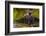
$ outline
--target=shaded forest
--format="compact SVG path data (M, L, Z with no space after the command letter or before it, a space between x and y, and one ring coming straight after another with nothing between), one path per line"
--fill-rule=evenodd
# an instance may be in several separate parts
M27 8L25 9L25 8L15 8L13 9L13 21L16 26L16 27L24 27L24 26L27 27L27 26L29 27L28 25L27 22L24 21L25 20L25 17L24 14L26 14L28 12L26 11L27 10ZM32 16L33 16L34 20L33 24L34 24L33 27L38 27L39 26L39 9L33 9ZM22 25L22 26L19 26L19 25ZM29 12L29 11L28 11ZM25 22L25 23L24 22Z

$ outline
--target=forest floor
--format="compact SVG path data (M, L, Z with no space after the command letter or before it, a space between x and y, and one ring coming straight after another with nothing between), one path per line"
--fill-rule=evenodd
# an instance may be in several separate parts
M38 27L40 25L38 23L36 24L31 25L22 23L15 23L14 25L13 23L14 28L18 28L27 27L36 27L34 26Z

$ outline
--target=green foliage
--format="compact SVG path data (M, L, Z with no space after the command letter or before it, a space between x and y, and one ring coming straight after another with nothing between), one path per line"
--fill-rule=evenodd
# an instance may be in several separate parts
M17 20L21 19L24 15L26 13L24 7L23 9L21 8L14 8L13 11L13 21L15 22ZM32 12L33 17L39 18L39 10L37 9L33 9L33 14Z
M14 20L18 20L18 19L22 18L25 13L25 10L23 9L16 9L18 8L14 9L16 8L12 9L15 10L13 12L13 16Z
M37 18L39 18L39 9L34 9L32 15Z

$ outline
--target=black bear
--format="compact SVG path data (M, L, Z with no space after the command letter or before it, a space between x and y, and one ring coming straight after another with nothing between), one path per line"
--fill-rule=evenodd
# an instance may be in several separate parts
M32 13L28 13L30 14L26 16L25 19L26 19L25 22L30 25L34 24L33 23L33 18Z

